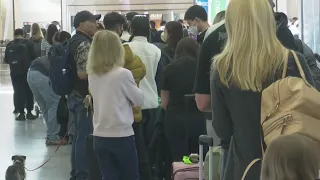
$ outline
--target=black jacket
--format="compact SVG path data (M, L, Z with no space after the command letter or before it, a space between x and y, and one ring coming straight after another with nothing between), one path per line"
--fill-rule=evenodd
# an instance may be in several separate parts
M230 146L227 165L225 171L225 176L223 180L240 180L244 171L251 161L257 158L262 158L260 138L261 127L260 123L261 101L261 92L243 91L236 87L232 86L228 88L221 83L218 73L214 72L211 78L211 92L213 116L213 126L216 133L223 141L231 141ZM295 62L292 56L289 56L287 75L288 76L300 77L300 75ZM307 79L311 85L314 85L312 77L304 56L297 52L301 64ZM259 180L260 174L260 165L258 162L248 173L246 180ZM278 79L275 77L274 82ZM279 70L280 75L282 71Z
M70 52L69 59L71 60L74 71L75 82L74 89L77 93L78 94L83 98L87 95L89 94L88 84L88 80L83 80L78 77L77 72L77 66L76 57L76 53L81 53L83 52L78 52L78 48L80 45L82 43L86 41L90 42L91 44L92 40L92 39L85 34L79 31L78 30L74 36L73 35L70 41ZM82 57L84 58L88 58L85 52L84 54L87 57Z

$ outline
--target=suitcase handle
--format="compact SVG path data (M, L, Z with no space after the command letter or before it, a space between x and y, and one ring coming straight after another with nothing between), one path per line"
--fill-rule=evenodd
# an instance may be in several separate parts
M209 147L213 147L213 142L214 144L213 139L213 138L209 136L205 135L201 135L199 138L199 145L203 145L201 146L208 144Z
M209 169L215 168L213 166L213 153L212 155L214 141L212 137L205 135L201 135L199 138L199 180L204 180L203 176L203 155L204 157L203 150L203 146L207 144L209 145L209 152L212 152L210 153L209 154ZM213 176L212 172L214 171L209 171L209 180L213 180Z

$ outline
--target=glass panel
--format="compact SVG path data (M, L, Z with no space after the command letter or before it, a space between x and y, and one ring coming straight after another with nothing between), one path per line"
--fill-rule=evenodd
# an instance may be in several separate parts
M320 1L318 0L301 0L303 16L302 25L303 34L302 34L304 42L312 48L314 52L320 52L320 30L319 26L320 20Z

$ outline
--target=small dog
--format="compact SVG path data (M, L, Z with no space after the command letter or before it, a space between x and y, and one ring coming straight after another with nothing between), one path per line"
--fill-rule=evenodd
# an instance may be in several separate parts
M13 165L9 166L6 172L5 180L24 180L26 179L26 175L25 166L26 156L16 155L14 156L12 156Z

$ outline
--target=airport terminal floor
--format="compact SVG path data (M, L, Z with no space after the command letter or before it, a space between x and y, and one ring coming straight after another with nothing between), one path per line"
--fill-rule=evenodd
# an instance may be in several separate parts
M8 166L12 164L11 157L17 154L26 156L26 167L30 169L36 168L49 158L56 150L56 146L46 146L45 143L46 132L45 131L46 127L42 117L32 121L27 120L23 122L15 121L14 115L12 114L13 108L13 99L12 101L13 93L12 86L10 80L10 76L6 76L0 75L0 119L1 123L0 130L3 134L0 138L1 147L0 148L0 180L5 180L5 172ZM27 172L27 179L34 180L60 180L69 178L70 166L70 152L71 144L60 148L58 152L54 156L45 166L33 172Z

